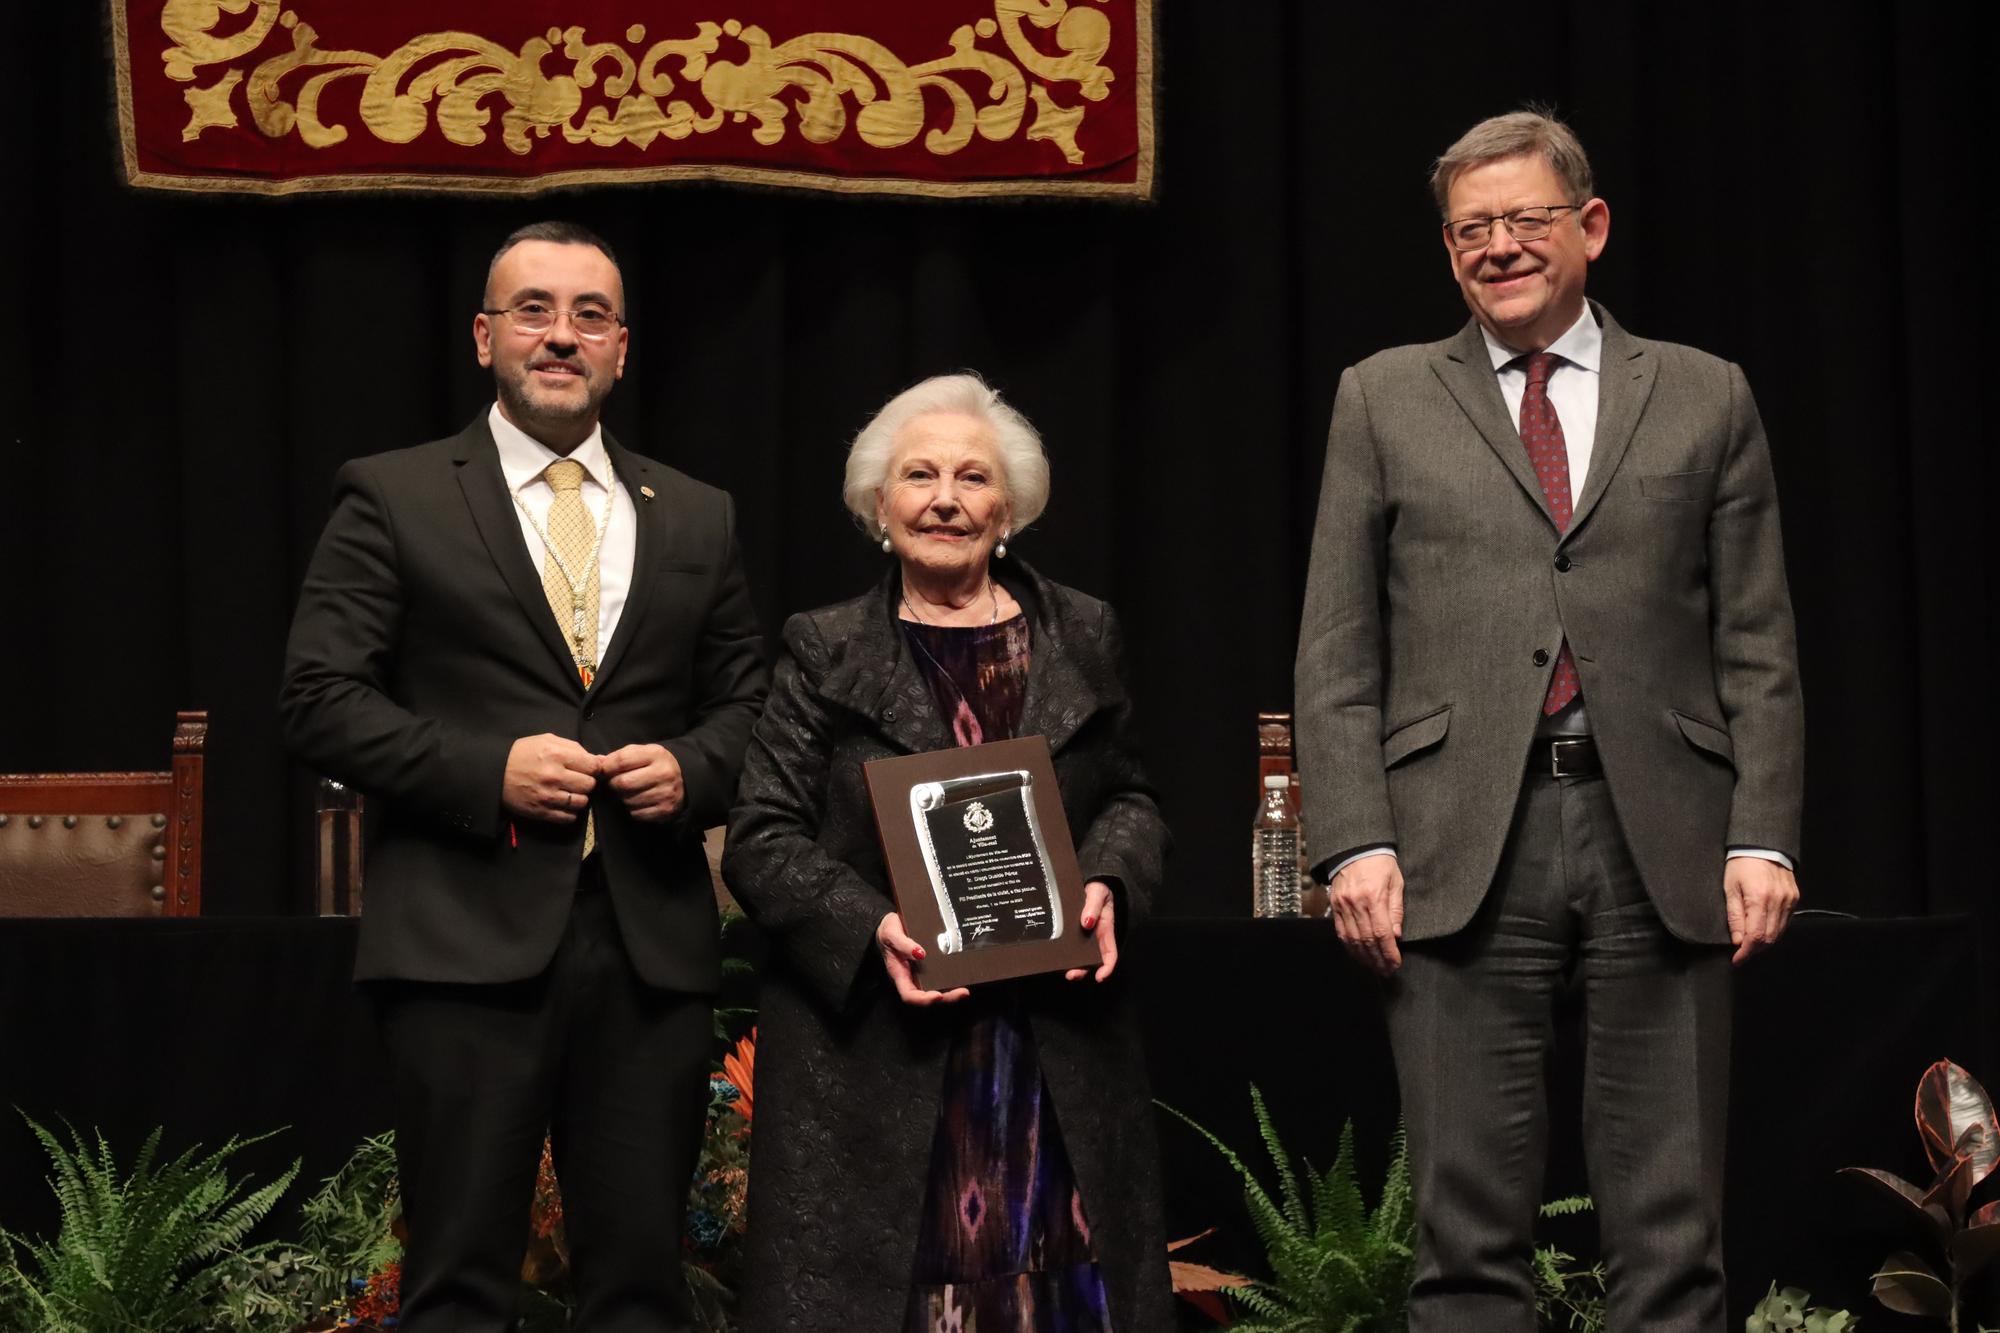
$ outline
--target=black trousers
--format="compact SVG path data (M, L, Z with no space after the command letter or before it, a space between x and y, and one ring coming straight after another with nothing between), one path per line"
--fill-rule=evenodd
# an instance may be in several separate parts
M1601 777L1556 779L1544 773L1527 777L1496 881L1474 922L1451 938L1405 945L1403 966L1388 988L1388 1017L1409 1138L1418 1221L1417 1265L1408 1313L1411 1333L1533 1333L1536 1322L1530 1260L1549 1135L1545 1077L1557 993L1574 974L1582 984L1585 1010L1584 1151L1608 1269L1609 1327L1660 1333L1723 1333L1725 1316L1721 1226L1732 990L1728 948L1686 944L1668 933L1643 890Z
M578 1308L575 1326L591 1333L659 1333L691 1327L679 1246L685 1205L705 1120L712 1017L710 997L659 991L640 982L626 954L607 892L580 892L550 968L532 980L493 986L395 982L372 984L381 1034L394 1066L398 1168L409 1235L402 1272L401 1327L405 1333L502 1333L516 1319L534 1184L545 1132L550 1135L563 1201Z

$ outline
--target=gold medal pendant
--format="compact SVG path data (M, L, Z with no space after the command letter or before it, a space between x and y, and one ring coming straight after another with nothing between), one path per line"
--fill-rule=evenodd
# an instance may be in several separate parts
M588 689L594 678L596 662L585 660L584 647L587 641L586 597L580 592L574 592L572 596L573 624L573 659L577 666L583 685Z
M598 629L594 604L598 591L598 557L610 525L614 492L608 487L602 518L593 523L580 493L586 470L574 460L558 460L542 473L554 495L546 527L517 489L513 498L544 550L543 589L558 629L570 650L573 664L586 691L592 686L597 669ZM565 601L569 614L566 623L562 617Z

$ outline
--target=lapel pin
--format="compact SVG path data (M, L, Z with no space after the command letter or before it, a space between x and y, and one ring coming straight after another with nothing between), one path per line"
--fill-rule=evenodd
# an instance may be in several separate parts
M650 501L655 498L655 493L651 487L642 485L639 489L641 495L645 500Z

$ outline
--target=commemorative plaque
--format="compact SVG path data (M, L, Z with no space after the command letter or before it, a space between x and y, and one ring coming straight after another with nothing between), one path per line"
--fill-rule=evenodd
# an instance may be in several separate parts
M1084 890L1046 739L1030 737L874 761L863 766L897 906L907 932L924 947L927 957L914 967L919 985L934 991L1041 972L1098 966L1101 959L1093 936L1079 926Z

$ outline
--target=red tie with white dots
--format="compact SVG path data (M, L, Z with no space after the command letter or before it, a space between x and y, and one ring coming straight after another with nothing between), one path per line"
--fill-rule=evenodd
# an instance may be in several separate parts
M1519 431L1558 530L1566 533L1573 511L1566 443L1562 426L1548 395L1548 382L1560 358L1545 350L1525 357L1527 381L1520 412ZM1543 715L1555 714L1579 695L1581 685L1566 636L1562 643L1542 707Z

